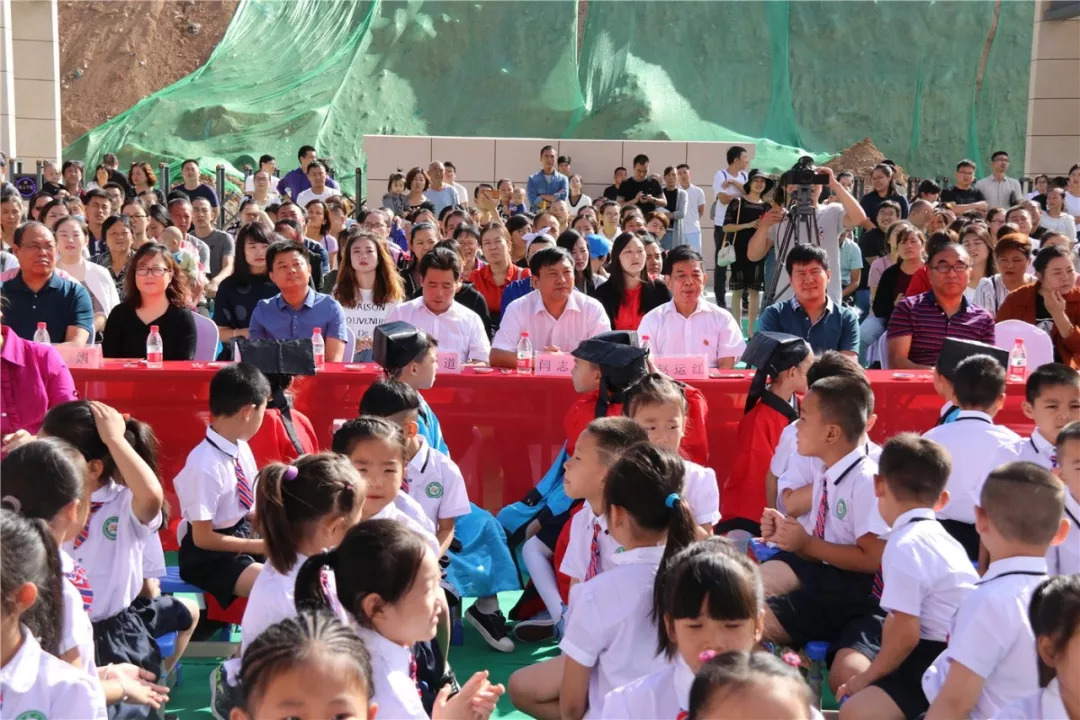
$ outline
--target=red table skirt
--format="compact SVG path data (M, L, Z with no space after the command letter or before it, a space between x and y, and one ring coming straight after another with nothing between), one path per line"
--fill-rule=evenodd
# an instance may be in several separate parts
M576 397L569 378L522 376L498 370L483 375L468 369L461 375L440 374L434 388L422 393L438 417L451 452L463 472L471 500L493 512L511 502L521 499L549 467L564 442L563 417ZM135 363L108 360L103 369L72 369L79 397L102 401L151 425L161 444L159 461L166 493L173 500L174 516L179 515L172 489L172 478L178 473L191 449L202 440L208 420L208 384L217 368L204 363L170 362L153 371ZM934 425L943 401L935 394L929 372L869 371L876 398L876 420L870 434L878 442L902 431L923 431ZM294 382L295 407L311 419L322 447L329 449L334 420L356 417L362 393L377 376L373 366L328 365L328 369ZM750 374L731 370L724 377L691 383L702 390L708 403L709 463L723 485L734 459L736 430L744 407ZM996 420L1027 436L1033 424L1022 414L1023 384L1009 384L1007 403ZM176 545L174 532L162 537L167 548Z

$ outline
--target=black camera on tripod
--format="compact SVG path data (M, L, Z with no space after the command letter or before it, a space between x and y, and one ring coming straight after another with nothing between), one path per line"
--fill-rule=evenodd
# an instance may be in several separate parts
M782 185L789 185L810 186L815 185L824 186L828 185L830 180L828 175L823 173L815 173L814 168L813 159L809 156L802 156L790 170L784 173L780 181Z

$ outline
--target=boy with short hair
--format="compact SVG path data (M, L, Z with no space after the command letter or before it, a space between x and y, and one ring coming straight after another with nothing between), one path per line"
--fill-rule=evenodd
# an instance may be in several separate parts
M1032 592L1047 576L1046 554L1050 547L1062 541L1069 529L1063 515L1065 489L1060 480L1045 469L1029 462L1012 462L992 470L983 485L975 512L978 533L993 559L986 573L959 607L949 633L948 646L923 676L922 687L930 704L925 720L942 720L962 717L989 718L1011 703L1039 689L1035 640L1028 613Z
M1020 459L1033 462L1051 471L1057 466L1056 441L1063 429L1071 423L1080 419L1080 373L1068 366L1060 363L1048 363L1034 370L1027 379L1025 401L1021 404L1025 416L1034 421L1036 426L1030 437L1020 447Z
M840 690L839 698L847 697L840 711L842 720L853 718L883 719L917 717L929 707L921 688L922 673L945 648L951 621L962 600L973 590L978 577L962 546L936 521L935 511L948 501L946 486L951 468L949 457L938 444L909 432L890 438L882 450L874 483L881 517L891 527L882 558L880 607L888 613L883 626L879 652L866 670L853 677Z
M209 392L210 425L202 442L189 453L185 465L174 480L183 520L180 526L179 572L181 578L213 595L223 607L229 605L236 596L247 596L262 567L255 557L265 555L265 542L255 536L250 517L255 510L255 486L258 470L247 442L260 429L270 394L270 385L260 371L247 363L237 363L218 370L211 381Z
M828 640L835 650L829 675L833 691L855 674L866 669L878 650L873 638L880 630L879 605L871 590L885 544L878 536L887 531L874 498L873 480L879 466L867 456L863 439L874 397L868 383L850 378L833 377L816 381L805 396L797 425L797 450L802 455L820 458L826 469L822 478L814 482L812 501L813 528L808 532L795 518L768 507L762 517L762 538L783 550L761 567L768 605L765 622L765 637L774 642L802 645L811 640Z
M1063 542L1049 549L1047 556L1048 572L1053 575L1080 574L1080 420L1066 426L1057 436L1056 445L1057 464L1052 472L1065 483L1064 513L1069 522L1068 534Z
M377 326L373 334L373 358L384 370L390 378L401 381L418 392L432 388L436 379L438 343L436 339L406 322L396 321ZM449 450L441 431L438 419L421 394L419 416L419 433L437 450L449 457Z
M957 365L952 378L954 394L960 409L953 422L932 428L923 436L940 444L952 457L952 469L947 487L951 499L938 514L942 525L963 545L973 562L979 559L979 538L975 528L975 508L984 479L995 467L1018 459L1022 440L1017 434L1005 427L993 424L993 418L1004 404L1006 383L1005 368L994 357L979 354L968 357Z
M933 378L934 389L945 402L940 411L935 427L953 422L960 410L953 386L953 380L957 366L966 358L981 354L996 358L1006 368L1008 363L1008 352L981 342L951 338L946 338L943 344L942 351L934 367Z

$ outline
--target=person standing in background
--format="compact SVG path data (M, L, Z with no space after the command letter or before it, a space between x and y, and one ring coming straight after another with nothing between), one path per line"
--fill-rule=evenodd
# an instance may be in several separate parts
M744 147L736 145L728 149L726 156L728 167L717 171L714 177L712 190L714 198L714 211L713 215L714 227L714 251L719 249L722 243L724 222L728 205L736 198L743 195L743 187L748 181L746 170L749 166L748 152ZM721 307L726 307L727 268L716 266L714 272L714 288L717 304Z
M683 240L696 251L701 253L701 227L700 220L705 210L705 196L703 190L691 182L691 170L689 164L683 163L676 167L679 186L687 193L687 206L685 216L683 220Z

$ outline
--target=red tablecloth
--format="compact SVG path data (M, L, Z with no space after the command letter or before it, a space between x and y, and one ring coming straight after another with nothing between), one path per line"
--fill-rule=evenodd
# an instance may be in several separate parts
M439 419L454 460L461 466L472 501L494 512L511 501L520 500L549 467L564 442L562 418L576 396L568 378L522 376L497 370L483 375L468 368L462 375L440 375L434 388L422 393ZM92 370L75 368L72 372L80 397L103 401L152 425L161 444L160 466L167 493L172 497L172 479L180 469L189 451L201 440L210 417L207 409L209 382L217 368L207 364L174 361L157 370L121 361L107 361L103 369ZM878 442L901 431L923 431L934 425L942 402L934 392L929 372L870 371L877 404L877 419L870 436ZM315 376L297 379L294 385L295 407L310 417L323 447L329 447L334 420L356 417L361 396L376 376L373 365L351 370L342 365L332 365ZM749 384L749 372L724 372L725 377L695 382L708 400L709 463L723 484L733 461L733 444ZM1022 414L1023 385L1010 383L1007 403L997 420L1026 436L1033 426Z

